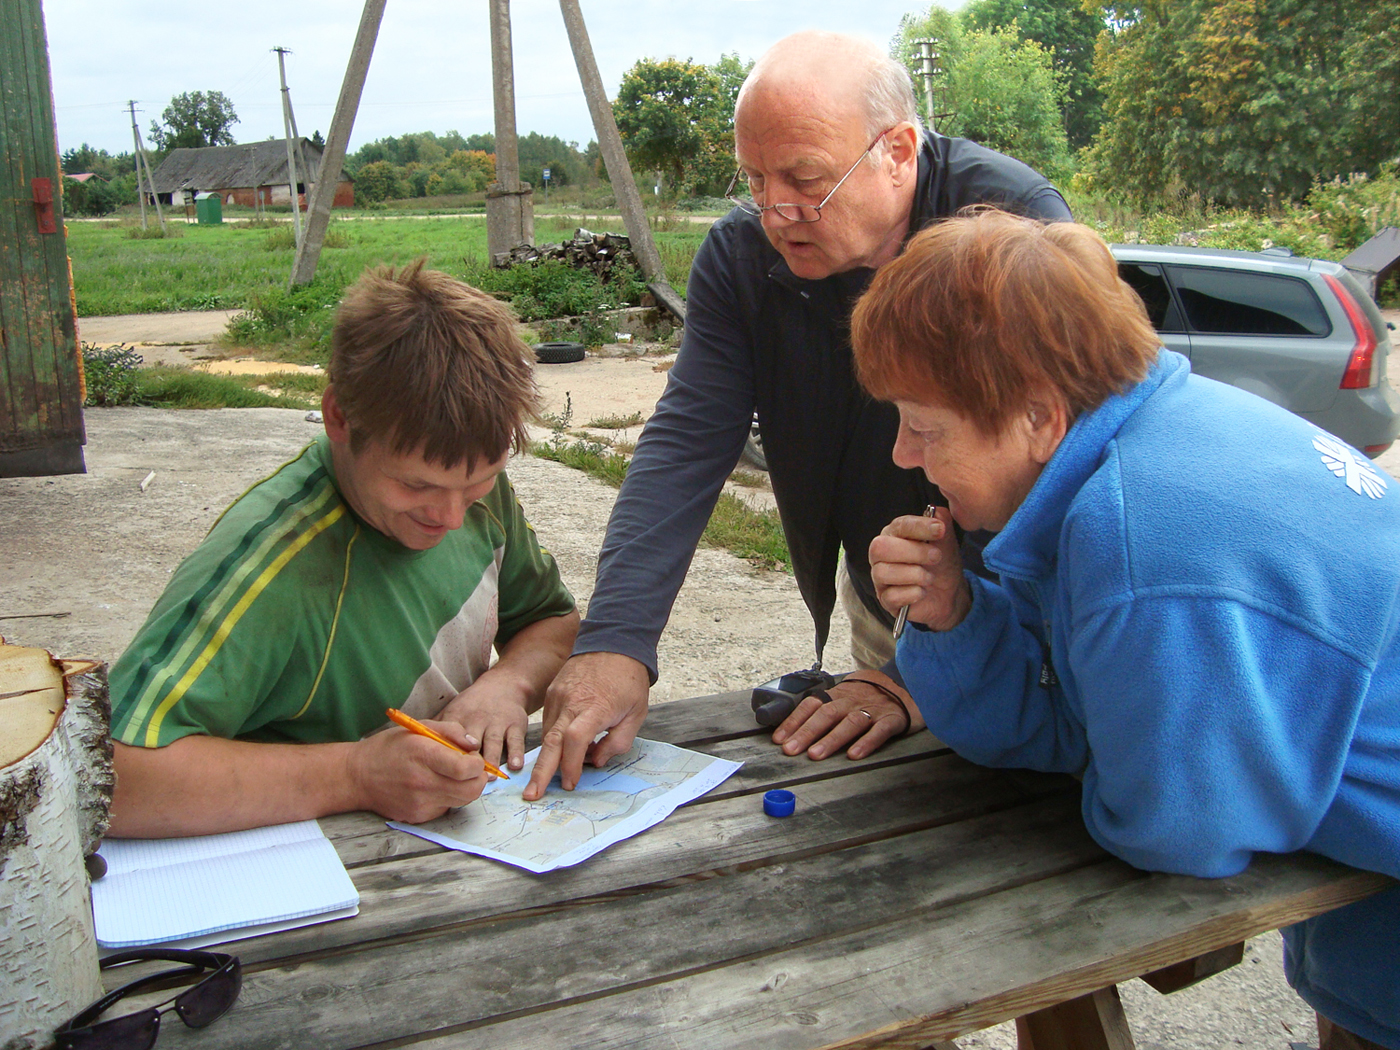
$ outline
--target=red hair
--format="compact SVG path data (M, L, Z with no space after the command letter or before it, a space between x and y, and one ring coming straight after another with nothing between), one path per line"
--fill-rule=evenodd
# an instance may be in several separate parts
M1103 240L1088 227L1071 223L1044 224L985 207L939 223L915 235L901 256L880 269L852 315L852 341L859 380L878 399L935 402L961 413L984 433L995 434L1039 393L1059 394L1068 405L1072 418L1144 379L1161 344L1136 293L1119 278L1116 263Z

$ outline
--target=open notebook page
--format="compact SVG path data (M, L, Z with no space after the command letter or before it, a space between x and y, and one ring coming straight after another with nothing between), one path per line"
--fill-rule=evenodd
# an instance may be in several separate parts
M98 850L109 866L106 875L91 884L98 947L112 949L154 944L189 946L208 944L357 914L359 896L335 850L316 821L310 820L225 834L171 839L109 839Z

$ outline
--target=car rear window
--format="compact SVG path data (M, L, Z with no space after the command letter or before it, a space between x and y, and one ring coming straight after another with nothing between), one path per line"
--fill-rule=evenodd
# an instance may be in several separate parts
M1184 330L1179 311L1172 299L1170 291L1160 266L1154 264L1125 262L1119 264L1119 276L1135 291L1143 302L1150 321L1158 332L1180 332Z
M1331 326L1322 304L1306 282L1290 277L1205 268L1170 266L1168 271L1177 291L1191 329L1202 333L1287 336L1323 336L1330 333Z

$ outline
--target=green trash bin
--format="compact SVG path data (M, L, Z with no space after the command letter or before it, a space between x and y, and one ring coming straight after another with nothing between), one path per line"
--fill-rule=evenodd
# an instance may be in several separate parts
M198 224L222 224L222 210L221 199L218 194L205 192L196 194L195 198L196 214Z

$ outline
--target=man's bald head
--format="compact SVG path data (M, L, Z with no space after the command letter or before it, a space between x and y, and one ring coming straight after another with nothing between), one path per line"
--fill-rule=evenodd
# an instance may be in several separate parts
M818 279L860 267L876 268L898 255L912 212L921 143L907 73L865 40L828 33L804 32L778 42L759 60L741 90L735 114L735 150L740 172L756 205L765 235L799 279ZM791 213L800 205L817 212L816 218L797 218Z
M822 31L803 31L780 40L759 58L740 90L736 106L736 120L747 102L763 95L766 105L812 111L819 110L860 120L865 138L872 139L884 130L902 122L920 125L913 89L905 68L870 42L858 37Z

